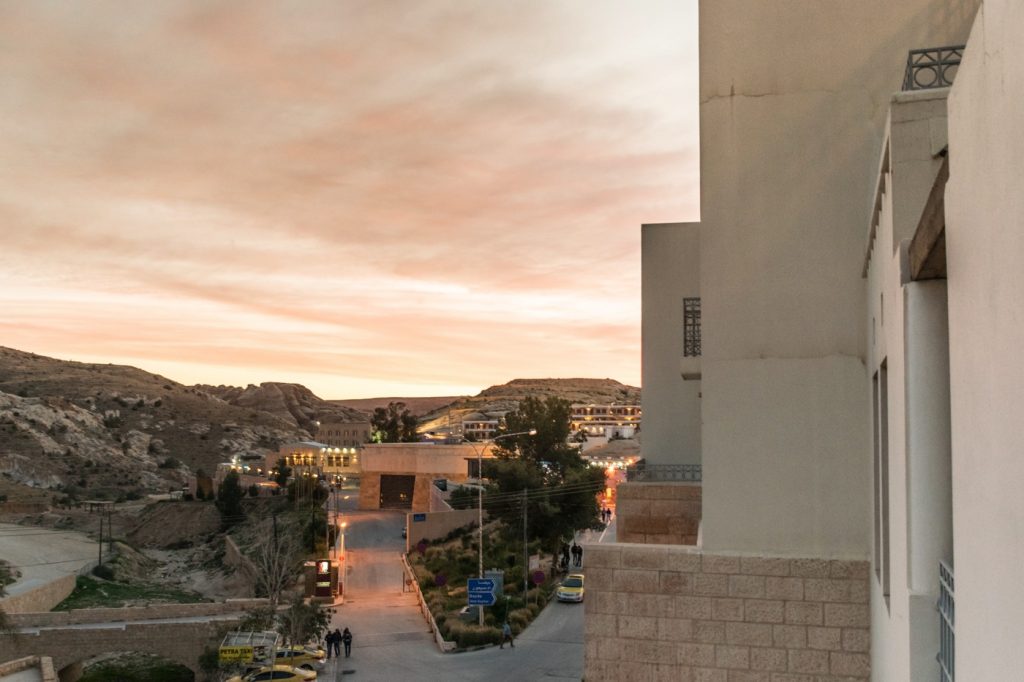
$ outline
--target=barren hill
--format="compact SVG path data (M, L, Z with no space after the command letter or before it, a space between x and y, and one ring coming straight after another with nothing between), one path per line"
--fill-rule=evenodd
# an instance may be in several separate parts
M79 497L118 496L179 488L188 471L203 468L209 471L233 454L274 449L283 441L309 437L295 423L258 409L234 406L206 392L133 367L62 361L0 346L0 493L17 498L20 488L48 489L60 493L77 493Z
M368 416L360 411L346 406L335 401L327 401L320 398L307 388L299 384L266 382L258 386L250 385L245 388L226 386L214 386L200 385L196 387L232 405L245 408L259 410L275 415L304 429L312 434L316 433L315 422L332 418L352 420L364 420Z
M548 379L515 379L505 384L492 386L473 397L459 399L448 405L439 408L421 418L419 428L421 432L444 430L450 425L458 425L464 417L476 413L489 418L498 418L517 407L519 402L529 396L544 398L551 396L562 398L574 403L608 404L613 403L640 404L640 388L626 385L612 379L568 378L552 378Z

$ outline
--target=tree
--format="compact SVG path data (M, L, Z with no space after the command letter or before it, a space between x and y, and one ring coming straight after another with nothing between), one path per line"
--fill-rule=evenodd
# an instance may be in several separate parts
M505 415L504 433L536 431L534 436L522 435L503 439L496 444L496 459L485 461L484 473L494 484L492 493L485 496L484 501L490 515L501 519L510 526L522 523L525 499L528 534L531 539L539 539L555 553L564 539L579 529L600 527L597 496L604 486L604 470L589 465L581 456L578 446L569 444L571 404L567 401L553 396L543 400L530 397L522 401L516 410Z
M240 483L239 474L235 471L231 471L225 477L218 489L215 505L221 514L222 525L226 528L235 524L244 519L244 510L241 503L245 493Z
M256 546L252 556L253 563L256 568L256 582L260 592L267 595L271 609L276 608L284 591L295 579L299 574L302 562L302 557L293 531L289 530L278 535L267 537Z
M376 408L371 418L371 423L374 441L387 443L402 442L416 442L418 438L416 430L417 420L406 407L405 402L390 402L386 408L380 407Z
M281 488L285 488L293 470L282 461L278 463L273 479Z
M286 610L278 614L278 631L290 646L303 644L309 641L321 639L328 626L331 614L319 604L313 602L307 603L301 598L297 598Z

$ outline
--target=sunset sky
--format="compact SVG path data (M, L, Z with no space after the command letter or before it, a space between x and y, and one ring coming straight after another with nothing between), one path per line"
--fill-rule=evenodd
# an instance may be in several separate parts
M464 0L237 2L163 0L0 2L0 345L70 360L134 365L184 383L232 384L301 382L323 398L470 394L516 377L608 377L640 385L640 223L698 219L697 45L696 0Z

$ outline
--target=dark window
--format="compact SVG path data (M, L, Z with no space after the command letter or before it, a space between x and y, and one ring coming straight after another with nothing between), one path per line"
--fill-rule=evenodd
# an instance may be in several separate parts
M683 353L684 357L701 357L701 298L683 298L683 312L684 344Z

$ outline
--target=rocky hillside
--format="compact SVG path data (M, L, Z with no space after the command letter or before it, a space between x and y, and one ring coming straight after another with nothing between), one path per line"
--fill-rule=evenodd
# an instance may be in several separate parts
M329 418L353 420L366 420L367 414L340 404L336 401L327 401L320 398L307 388L298 384L267 382L256 386L251 384L245 388L226 386L216 386L198 385L197 388L234 406L266 412L277 416L315 435L316 429L315 421L324 421Z
M564 379L516 379L504 384L490 387L473 397L459 399L449 405L437 409L421 418L420 431L425 432L446 429L449 423L459 425L464 417L474 414L480 414L489 418L499 418L509 411L515 409L520 401L529 396L544 398L551 396L562 398L574 403L608 404L613 403L640 404L640 389L609 379L568 378Z
M0 347L0 494L16 500L20 489L41 489L87 497L105 496L109 498L179 488L188 472L200 468L210 471L234 454L276 449L281 442L310 436L294 422L258 409L232 405L196 387L189 387L133 367L69 362Z

